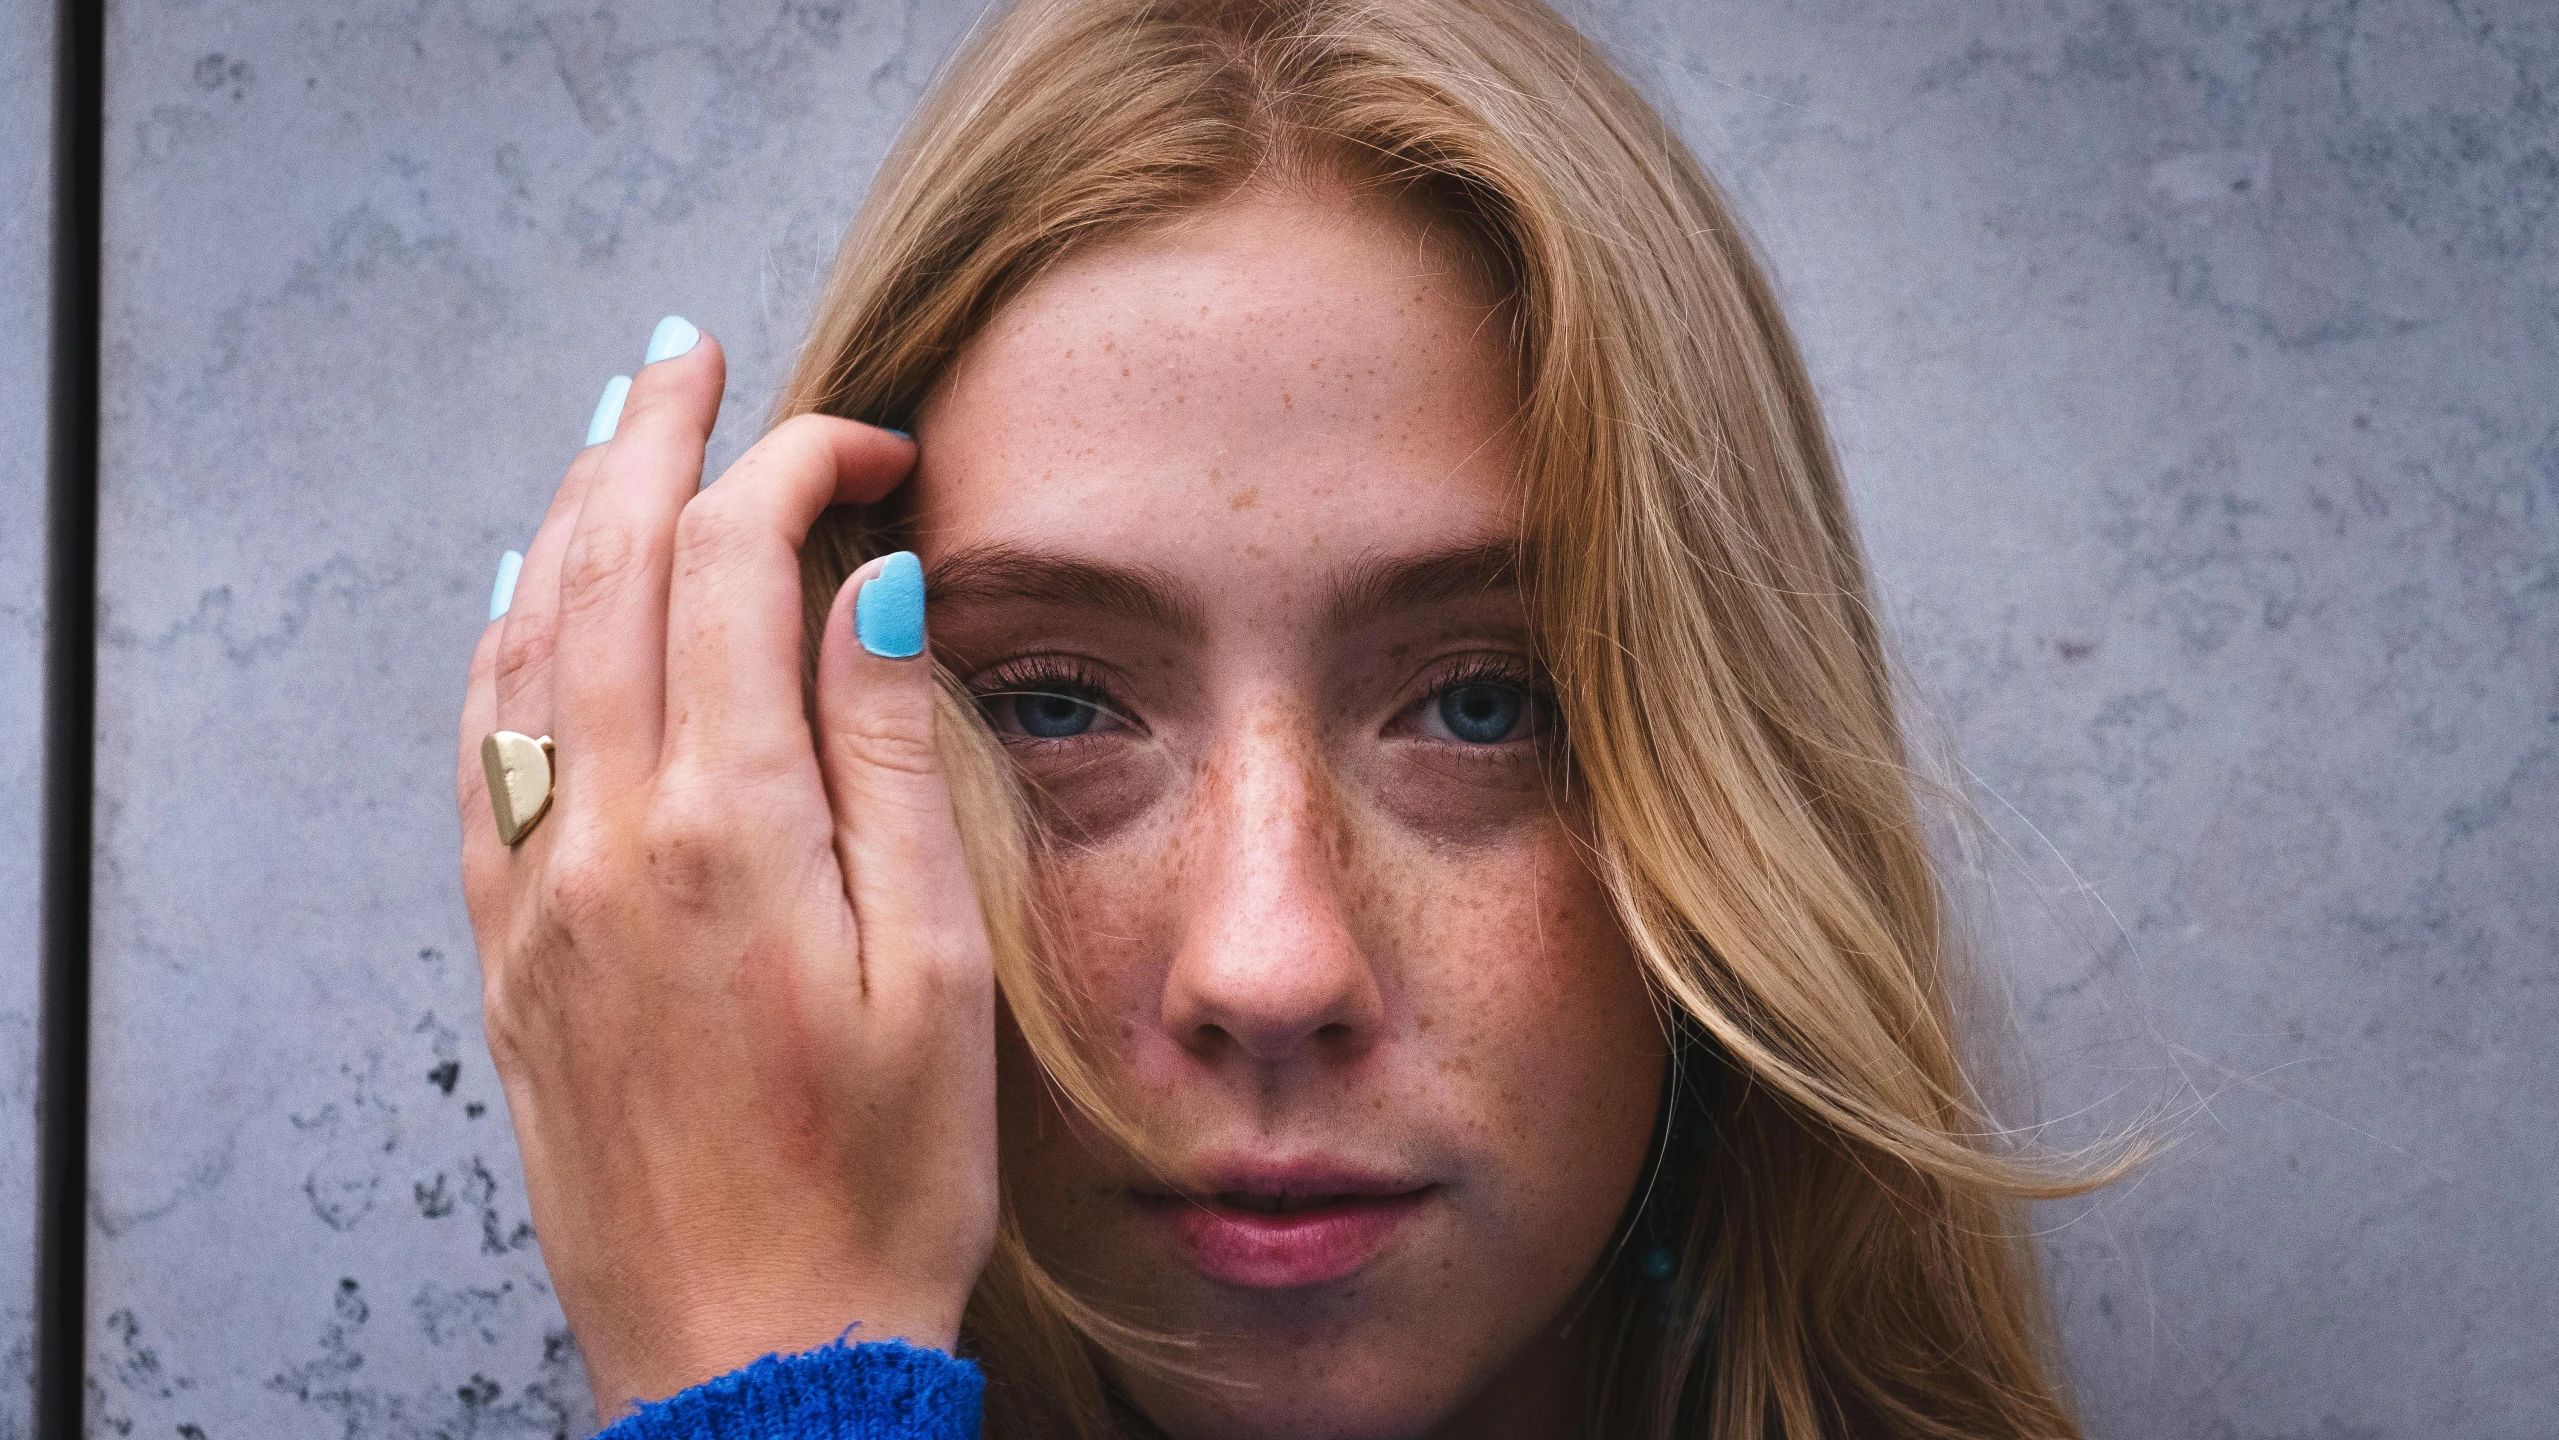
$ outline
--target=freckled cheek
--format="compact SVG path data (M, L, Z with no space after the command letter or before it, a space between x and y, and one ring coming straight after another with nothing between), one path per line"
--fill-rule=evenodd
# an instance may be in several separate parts
M1099 847L1064 847L1043 859L1037 871L1070 984L1100 1021L1106 1050L1123 1058L1143 1027L1153 1026L1160 1014L1163 970L1180 942L1193 847L1176 826L1166 825L1120 835Z
M1125 833L1098 847L1064 846L1040 860L1035 870L1070 987L1080 997L1093 1028L1094 1058L1114 1088L1145 1077L1143 1057L1168 1048L1147 1043L1160 1035L1162 968L1179 940L1181 896L1192 847L1169 827L1146 834ZM1102 1158L1107 1145L1059 1108L1019 1032L1008 1025L998 1054L1005 1159L1035 1243L1057 1250L1098 1242L1083 1229L1095 1217L1078 1210L1078 1204L1114 1184L1115 1167ZM1174 1116L1142 1083L1135 1092L1120 1091L1149 1130L1161 1130Z
M1416 847L1375 871L1372 923L1398 960L1396 983L1416 1062L1436 1078L1439 1104L1488 1150L1534 1170L1565 1161L1613 1166L1640 1161L1656 1101L1664 1043L1640 974L1602 890L1559 825L1526 827L1512 843L1475 847Z

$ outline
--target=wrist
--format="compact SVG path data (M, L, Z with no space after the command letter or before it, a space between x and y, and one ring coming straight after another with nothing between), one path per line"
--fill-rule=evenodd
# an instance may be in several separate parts
M845 1288L794 1285L765 1289L756 1294L697 1299L692 1304L664 1306L645 1322L614 1327L614 1336L580 1337L600 1418L606 1420L741 1369L768 1355L789 1356L812 1351L840 1340L851 1345L896 1339L915 1347L956 1354L959 1314L966 1297L946 1306L918 1306L885 1297L862 1298Z
M599 1440L754 1440L778 1435L815 1436L894 1434L912 1440L978 1440L982 1427L984 1378L974 1364L942 1352L891 1342L820 1346L807 1352L763 1357L617 1419Z

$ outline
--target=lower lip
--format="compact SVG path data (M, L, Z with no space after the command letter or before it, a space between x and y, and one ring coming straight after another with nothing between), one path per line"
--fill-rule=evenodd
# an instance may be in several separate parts
M1398 1195L1361 1197L1310 1210L1273 1215L1202 1203L1178 1196L1144 1196L1139 1203L1169 1231L1196 1268L1212 1280L1258 1289L1291 1289L1323 1284L1355 1273L1381 1252L1401 1226L1416 1216L1434 1191L1428 1187Z

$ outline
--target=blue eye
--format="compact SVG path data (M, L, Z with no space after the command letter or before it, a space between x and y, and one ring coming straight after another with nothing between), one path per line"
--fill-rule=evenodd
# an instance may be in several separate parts
M1099 713L1094 705L1069 695L1046 692L1022 694L1012 697L1014 718L1024 735L1040 739L1061 739L1083 734L1092 727Z
M1440 719L1454 737L1469 744L1492 745L1510 738L1519 727L1527 706L1526 698L1518 689L1497 684L1471 683L1449 688L1438 697L1437 706Z

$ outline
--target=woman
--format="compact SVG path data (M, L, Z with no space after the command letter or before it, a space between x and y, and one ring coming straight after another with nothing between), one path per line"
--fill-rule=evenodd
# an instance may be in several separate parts
M1953 1029L1954 973L1854 537L1810 387L1763 279L1696 163L1591 46L1533 0L1033 0L987 26L923 106L849 237L775 428L713 486L696 490L724 374L717 342L670 319L635 379L614 381L535 541L503 567L461 726L466 881L484 966L486 1009L548 1263L614 1435L972 1435L989 1435L2069 1436L2016 1203L2085 1185L1997 1151Z

